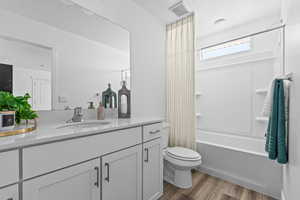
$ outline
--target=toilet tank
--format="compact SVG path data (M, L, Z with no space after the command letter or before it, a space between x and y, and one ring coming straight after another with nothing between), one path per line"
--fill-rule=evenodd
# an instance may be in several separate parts
M167 148L168 147L169 139L169 135L170 125L168 123L164 122L162 125L162 136L163 148Z

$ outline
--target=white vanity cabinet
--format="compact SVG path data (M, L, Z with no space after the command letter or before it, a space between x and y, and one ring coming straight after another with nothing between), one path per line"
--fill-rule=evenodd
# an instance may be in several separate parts
M159 138L148 142L143 145L144 150L143 163L143 200L155 200L159 198L162 194L163 192L163 166L162 161L163 163L162 150L162 145L161 138Z
M11 186L1 189L0 190L0 200L18 200L19 198L18 190L18 186L17 184L12 186Z
M18 200L19 196L23 200L158 200L163 191L163 176L162 172L163 168L161 131L161 123L153 123L151 124L140 124L126 128L123 127L105 132L96 133L89 135L50 141L43 143L35 143L18 147L14 150L0 152L0 161L3 169L0 174L0 200Z
M23 200L100 200L100 159L96 159L81 164L66 168L61 170L26 181L23 184Z
M107 155L102 158L102 200L142 200L142 145L138 145L118 152Z
M34 146L23 149L23 178L28 179L34 177L60 169L69 166L99 157L109 153L118 151L122 149L142 143L142 127L136 127L120 130L112 131L110 132L72 139Z
M154 139L159 138L162 136L162 123L154 123L156 124L152 124L143 126L143 142L146 142Z
M4 187L4 186L16 183L19 179L19 154L18 150L12 150L14 151L9 151L0 153L0 187Z

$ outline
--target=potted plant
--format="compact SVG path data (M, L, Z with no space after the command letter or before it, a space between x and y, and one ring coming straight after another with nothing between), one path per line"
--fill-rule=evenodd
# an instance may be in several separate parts
M0 91L0 112L4 112L11 111L15 112L15 123L20 124L24 119L26 123L27 124L29 120L35 120L38 116L36 112L32 110L32 108L28 101L29 98L31 98L29 94L25 94L24 96L15 96L8 92Z

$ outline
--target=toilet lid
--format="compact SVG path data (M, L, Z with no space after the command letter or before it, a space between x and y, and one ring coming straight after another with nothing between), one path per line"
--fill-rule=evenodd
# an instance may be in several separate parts
M172 157L178 159L182 160L195 161L201 160L201 155L197 152L193 151L193 150L181 147L172 147L167 149L167 154Z

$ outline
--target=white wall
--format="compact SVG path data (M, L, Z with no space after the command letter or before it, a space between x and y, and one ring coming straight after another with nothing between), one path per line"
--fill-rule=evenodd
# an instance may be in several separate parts
M80 35L90 40L105 44L114 48L128 52L129 50L129 32L125 29L110 22L102 17L96 15L92 15L92 13L87 13L87 10L82 9L82 7L74 5L66 5L64 1L58 0L26 0L26 2L23 0L1 0L0 5L1 9L13 12L23 16L25 16L36 21L42 22L49 25L65 31ZM36 12L31 12L34 10Z
M95 0L72 0L75 2L97 13L102 16L106 17L116 23L121 25L131 32L131 55L132 77L132 109L133 117L165 117L165 26L153 16L130 0L107 0L103 1Z
M281 23L278 19L278 16L268 16L270 17L266 17L245 23L238 26L232 27L224 30L220 32L217 32L213 34L207 35L204 37L199 37L198 40L198 47L203 47L230 40L243 36L251 34L262 31L267 29L276 27L281 25ZM198 31L201 32L201 30Z
M14 67L19 68L24 68L36 70L42 70L51 72L52 66L52 51L50 48L46 48L27 43L15 40L11 40L3 38L0 37L0 62L14 65Z
M116 91L121 88L120 84L121 78L121 69L128 69L130 65L129 53L121 51L101 43L92 41L77 35L57 29L48 25L34 21L30 19L3 11L1 18L2 27L0 33L3 36L10 37L49 47L54 49L55 72L53 77L54 85L54 109L62 109L66 106L75 107L77 106L88 107L87 101L96 101L95 94L100 93L106 89L109 82L112 84L112 88ZM68 102L59 102L59 97L63 97Z
M282 59L283 55L282 46L282 30L277 30L250 37L251 47L249 51L234 54L205 60L200 60L201 47L210 44L221 42L220 38L226 40L241 36L240 34L250 31L249 27L259 27L267 21L265 19L249 24L245 24L220 33L209 36L198 41L198 47L196 75L196 92L203 94L196 97L196 112L202 115L197 118L198 140L230 147L247 151L255 152L261 155L265 154L264 146L265 138L264 139L267 121L260 121L263 104L266 93L257 93L256 90L266 90L275 74L279 74L282 70ZM239 136L235 138L240 142L233 142L234 136ZM228 139L232 141L230 144L224 141ZM238 148L237 144L240 144Z
M300 115L300 104L299 106L300 98L300 59L300 15L299 11L300 7L300 0L286 0L284 6L283 5L285 15L286 29L286 67L288 72L294 72L293 80L291 88L290 111L290 118L289 141L289 163L285 167L283 171L283 196L285 196L285 200L298 200L300 195L300 189L299 191L300 181L300 134L299 136L300 125L299 121Z

